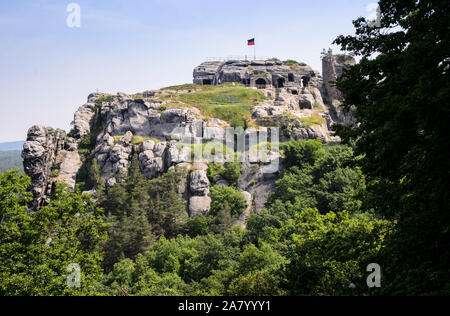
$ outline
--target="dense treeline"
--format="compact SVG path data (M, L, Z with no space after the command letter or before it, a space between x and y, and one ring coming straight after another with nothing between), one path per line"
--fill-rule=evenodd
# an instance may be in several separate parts
M26 213L26 204L30 198L29 194L19 195L29 184L27 177L11 171L1 177L2 217L7 219L1 226L1 256L8 256L10 261L1 268L1 294L40 294L179 295L333 295L372 294L366 284L366 266L375 261L392 226L388 221L378 218L370 212L361 212L361 199L364 195L365 183L361 171L354 166L355 160L352 149L345 146L323 146L319 140L289 142L285 149L287 168L277 184L277 188L263 213L250 216L247 230L235 225L237 217L247 206L243 194L233 187L213 187L211 191L212 211L208 217L187 218L182 188L188 172L182 168L154 180L147 180L140 172L138 162L134 159L123 182L106 190L95 163L91 169L91 180L97 182L98 188L94 202L90 196L69 192L62 186L58 186L50 205L35 213ZM83 275L81 288L72 290L64 287L65 265L79 263ZM25 261L34 263L25 268ZM29 274L38 278L26 278Z

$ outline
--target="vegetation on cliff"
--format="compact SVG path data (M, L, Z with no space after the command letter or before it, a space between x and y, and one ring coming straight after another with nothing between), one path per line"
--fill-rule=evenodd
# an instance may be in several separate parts
M227 122L234 127L245 127L246 121L251 119L251 109L260 101L267 99L261 91L247 88L241 84L234 84L227 83L222 85L214 86L186 85L165 88L177 92L159 97L165 100L178 101L183 102L185 106L192 106L198 108L206 118L217 118ZM184 90L192 90L192 92L187 92ZM180 106L180 104L175 104L175 106Z

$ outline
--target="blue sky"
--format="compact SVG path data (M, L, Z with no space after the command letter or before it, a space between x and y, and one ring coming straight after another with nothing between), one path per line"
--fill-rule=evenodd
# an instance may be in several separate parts
M209 1L199 0L100 0L57 1L45 0L0 1L0 142L23 140L29 127L36 124L69 130L75 109L86 102L87 94L97 90L110 93L122 92L131 93L177 84L192 82L192 69L207 57L224 57L234 55L253 55L253 49L246 46L246 40L255 36L257 44L257 55L284 59L293 58L307 63L317 70L321 70L320 52L324 48L333 47L331 43L339 34L352 34L354 30L351 21L360 16L367 16L366 7L375 0L288 0L284 1L248 0ZM65 22L69 13L65 11L70 2L78 3L81 8L81 28L68 28Z

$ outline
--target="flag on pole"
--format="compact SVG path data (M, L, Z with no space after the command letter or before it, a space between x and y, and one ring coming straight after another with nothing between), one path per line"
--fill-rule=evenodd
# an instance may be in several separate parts
M248 46L254 46L255 44L255 38L248 40Z

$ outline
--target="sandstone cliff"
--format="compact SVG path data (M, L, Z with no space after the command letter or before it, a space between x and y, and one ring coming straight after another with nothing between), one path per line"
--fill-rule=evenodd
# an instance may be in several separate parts
M211 185L229 185L222 178L208 179L206 171L210 162L216 160L223 163L226 157L219 158L212 153L225 144L226 136L231 127L242 126L245 130L242 136L244 140L269 135L269 139L275 137L270 128L278 127L277 144L294 139L320 139L324 142L340 141L330 130L336 119L329 113L336 110L324 98L339 100L340 96L327 84L323 82L320 74L303 64L285 65L276 61L253 62L206 63L194 70L194 84L144 92L134 95L119 93L112 95L94 93L88 96L87 103L81 106L74 115L73 128L67 135L65 131L36 126L29 130L23 153L25 171L31 178L34 197L33 209L45 205L55 182L63 181L72 189L76 188L90 193L97 188L88 182L90 167L95 163L100 169L101 176L109 188L124 178L132 157L137 157L143 174L150 180L180 167L190 170L188 177L180 190L187 202L187 212L190 217L209 213L211 200L209 194ZM262 209L283 166L280 152L274 148L267 150L264 161L253 161L249 158L254 148L246 142L239 157L243 170L238 185L249 203L249 207L239 220L239 224L244 225L250 213ZM195 155L196 143L200 143L200 149L208 148L208 157ZM335 69L327 74L327 79L340 71Z

